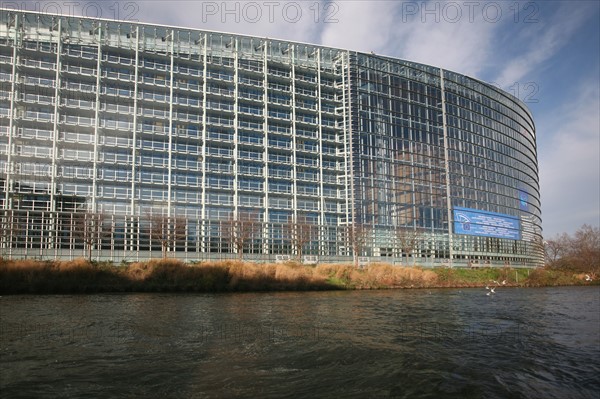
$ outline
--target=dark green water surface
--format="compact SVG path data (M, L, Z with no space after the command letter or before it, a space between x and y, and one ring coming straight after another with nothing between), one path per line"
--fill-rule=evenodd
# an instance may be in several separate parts
M0 398L68 397L72 398L402 398L600 398L600 287L516 289L499 287L495 296L486 296L484 289L396 290L383 291L233 294L113 294L70 296L0 296Z

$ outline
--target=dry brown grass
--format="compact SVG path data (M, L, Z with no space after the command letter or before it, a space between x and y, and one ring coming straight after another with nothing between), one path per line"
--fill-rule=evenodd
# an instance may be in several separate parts
M352 277L357 275L358 271L355 267L351 265L329 264L321 264L316 267L317 273L321 275L347 282L352 281Z
M173 259L165 259L134 263L127 266L91 263L85 259L77 259L70 261L5 260L0 257L0 294L21 293L71 293L137 291L162 292L184 291L203 292L339 289L365 289L482 286L505 275L509 277L515 272L511 270L424 269L416 267L396 267L389 264L373 264L364 269L357 269L351 264L321 264L316 267L306 266L293 262L281 264L259 264L232 260L189 264ZM519 279L519 286L588 285L583 274L562 273L555 270L537 269ZM596 278L593 284L599 284Z
M0 292L5 293L56 293L67 292L72 293L104 290L108 287L114 285L120 277L104 268L99 268L84 259L76 259L72 261L58 261L14 260L8 261L0 258Z
M385 288L408 287L426 287L434 286L437 281L437 276L432 270L425 270L415 267L395 267L389 264L372 264L365 270L365 286L368 288Z
M82 258L78 258L71 261L62 261L52 262L53 266L60 272L76 272L87 271L93 269L92 264L86 259Z
M275 265L275 279L289 283L296 282L303 286L326 286L327 282L326 277L318 273L314 267L291 264L285 263L287 264L279 264Z
M586 283L585 280L581 280L571 273L563 271L554 270L545 268L539 268L531 271L524 285L536 287L545 286L557 286L578 285L582 285Z
M266 289L265 285L273 278L274 271L264 265L262 265L251 263L246 263L239 261L227 261L214 264L215 267L221 267L226 268L230 277L228 285L231 290L240 289Z
M132 280L136 281L140 281L145 279L152 273L153 269L149 263L143 263L137 262L129 265L127 270L127 274Z
M326 264L319 265L316 269L317 273L327 277L334 282L346 288L367 289L409 287L422 287L435 285L437 281L437 274L430 270L425 270L414 267L397 267L384 263L377 263L369 265L366 269L357 269L350 265Z
M229 287L235 290L243 290L247 289L256 290L279 289L313 289L334 288L327 286L326 279L322 276L315 275L313 268L292 263L276 264L259 264L244 262L227 262L224 264L215 263L215 267L227 267L230 276Z

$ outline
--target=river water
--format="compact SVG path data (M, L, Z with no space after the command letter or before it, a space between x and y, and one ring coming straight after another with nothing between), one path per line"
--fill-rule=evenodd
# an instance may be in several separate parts
M112 294L69 296L0 296L0 396L4 398L60 397L71 398L172 398L286 398L598 398L600 387L600 287L501 288L491 297L482 289L391 290L381 291L208 294Z

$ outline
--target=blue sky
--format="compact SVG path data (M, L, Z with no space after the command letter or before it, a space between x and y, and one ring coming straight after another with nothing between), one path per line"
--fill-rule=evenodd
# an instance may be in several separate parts
M314 43L391 56L438 66L493 83L514 94L526 102L533 114L537 130L544 236L549 238L563 232L572 233L583 223L600 226L600 2L596 1L336 1L299 0L293 1L272 0L260 1L154 1L91 2L81 1L1 2L5 8L24 7L31 10L65 13L223 31Z

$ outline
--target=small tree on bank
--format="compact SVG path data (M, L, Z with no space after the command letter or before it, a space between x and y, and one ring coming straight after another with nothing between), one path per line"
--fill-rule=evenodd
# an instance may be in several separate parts
M174 217L163 215L148 215L149 223L149 234L151 241L159 241L161 248L162 258L166 259L169 250L176 250L177 244L185 240L186 236L186 219L179 217Z
M368 226L361 224L355 223L346 226L346 233L348 240L349 245L352 249L354 260L354 264L358 269L359 263L359 258L363 252L366 246L370 236L371 230Z
M395 232L398 245L402 252L402 255L406 255L408 262L408 256L412 257L414 266L415 262L414 252L418 247L423 238L423 234L422 229L414 227L398 227Z
M0 210L0 246L4 251L4 248L9 248L15 245L19 245L19 238L24 234L27 224L25 221L21 221L17 213L12 210Z
M262 229L262 223L258 221L256 216L242 212L237 218L232 217L221 224L221 231L224 238L230 243L232 252L237 253L239 261L243 259L244 248L250 244L254 238Z
M553 239L547 240L545 244L545 250L548 255L548 266L555 268L567 269L575 271L596 274L600 273L600 228L584 224L571 236L567 234L563 234Z
M299 262L303 260L302 259L306 245L313 241L318 235L318 227L314 224L309 222L307 218L301 215L299 215L295 221L290 221L284 226L285 234L289 239L293 250Z
M544 241L544 253L547 261L551 264L555 262L560 258L566 254L570 239L566 233L563 234L555 237L555 238Z
M71 219L71 234L76 241L83 243L87 258L90 262L92 258L93 249L101 246L103 238L110 236L111 232L111 226L106 222L107 218L105 214L101 213L97 213L86 211L73 213Z

